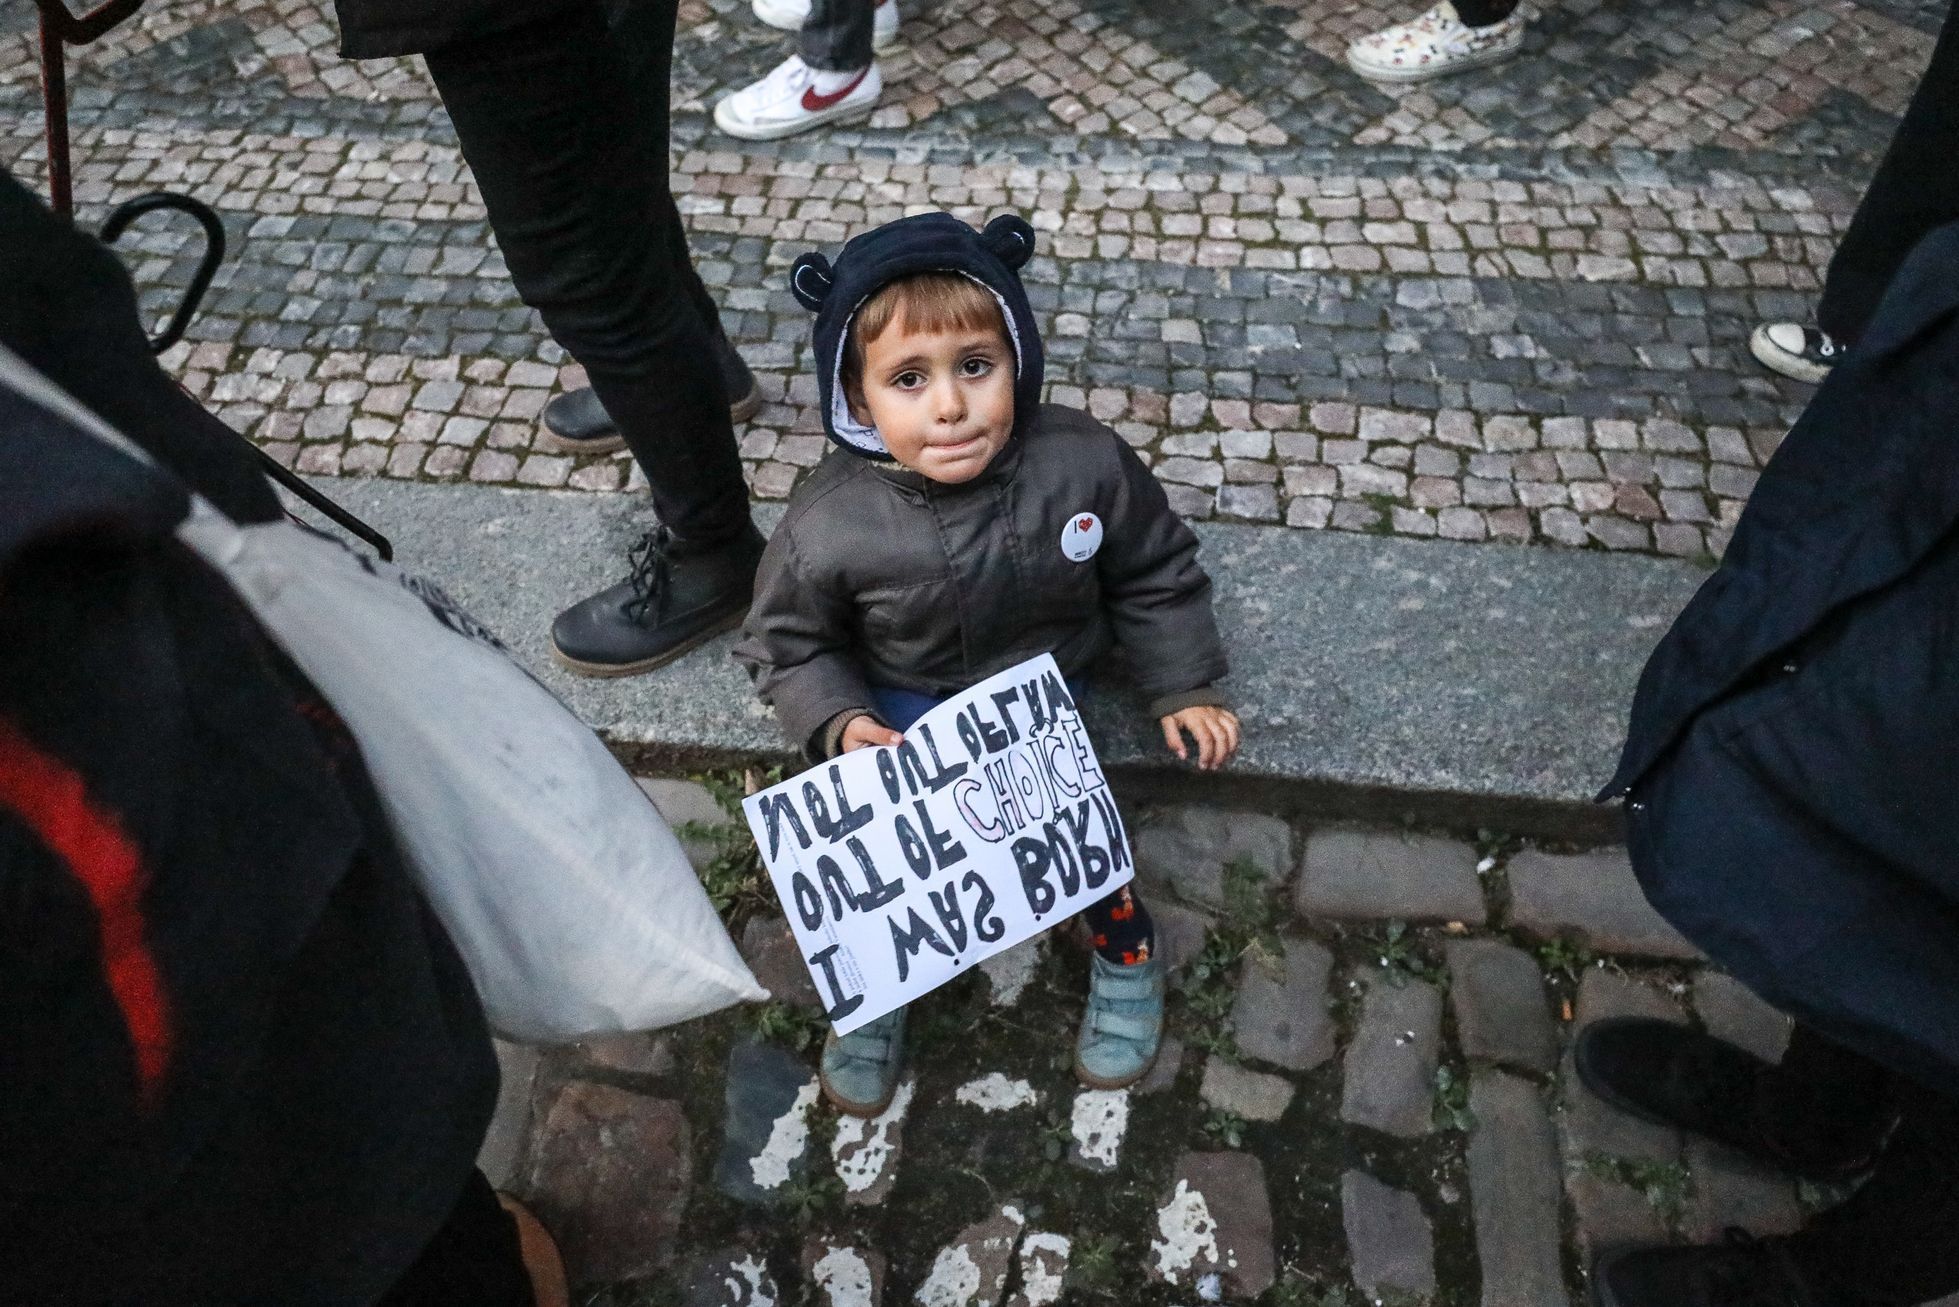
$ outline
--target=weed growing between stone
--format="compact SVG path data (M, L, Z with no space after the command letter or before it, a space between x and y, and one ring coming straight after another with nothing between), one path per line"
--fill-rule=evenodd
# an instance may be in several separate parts
M1447 987L1447 973L1442 963L1427 947L1422 939L1404 921L1392 920L1385 924L1374 938L1378 951L1377 964L1383 976L1391 985L1402 986L1414 980Z
M1202 1127L1202 1132L1208 1142L1219 1148L1237 1149L1242 1146L1248 1123L1240 1116L1227 1110L1213 1109L1207 1115Z
M1677 1227L1693 1192L1692 1180L1687 1167L1681 1162L1655 1162L1591 1153L1584 1158L1582 1168L1588 1174L1629 1187L1640 1193L1668 1227Z
M1435 1093L1433 1117L1436 1127L1443 1130L1452 1130L1465 1135L1473 1128L1475 1117L1469 1106L1469 1081L1467 1076L1455 1068L1445 1064L1437 1067L1435 1079Z
M752 1009L752 1026L759 1037L781 1044L797 1052L810 1052L821 1047L828 1029L828 1024L820 1013L788 1003L771 1000Z
M1181 1001L1179 1028L1186 1043L1195 1050L1236 1060L1238 1053L1229 1016L1236 999L1238 964L1249 958L1254 965L1274 966L1283 955L1277 926L1281 916L1271 888L1254 862L1240 859L1225 866L1223 874L1223 912L1210 931L1202 951L1184 967L1176 985Z

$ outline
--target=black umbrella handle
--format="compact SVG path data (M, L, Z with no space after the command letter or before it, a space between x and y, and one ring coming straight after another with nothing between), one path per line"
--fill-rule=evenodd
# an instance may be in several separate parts
M202 202L182 194L166 192L150 192L116 206L103 224L101 238L105 244L113 244L136 219L152 211L168 209L190 214L202 226L205 237L204 253L182 299L159 335L150 339L152 351L160 354L182 339L189 324L224 257L226 246L222 221L214 210Z

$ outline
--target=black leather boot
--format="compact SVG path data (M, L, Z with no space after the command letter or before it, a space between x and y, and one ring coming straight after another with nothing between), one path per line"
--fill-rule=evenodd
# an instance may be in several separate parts
M1673 1023L1647 1018L1615 1018L1596 1022L1581 1030L1574 1046L1574 1065L1583 1084L1602 1100L1631 1115L1695 1133L1781 1170L1818 1181L1841 1181L1871 1168L1897 1112L1883 1092L1862 1093L1849 1105L1835 1102L1828 1085L1810 1083L1800 1071L1774 1066L1729 1043Z
M588 386L553 397L541 413L546 431L543 443L559 452L578 454L605 454L625 447L626 442L594 390ZM754 375L736 349L723 337L717 337L716 358L729 397L731 420L737 423L748 421L761 408L762 400Z
M564 610L553 623L552 646L555 657L569 669L587 676L623 676L654 670L743 621L752 598L753 580L765 541L752 527L734 542L704 550L691 549L663 526L646 533L630 552L631 569L626 579Z
M1704 1246L1627 1248L1602 1254L1594 1261L1591 1282L1595 1307L1822 1307L1822 1302L1789 1255L1783 1240L1755 1239L1737 1229L1728 1230L1722 1243Z

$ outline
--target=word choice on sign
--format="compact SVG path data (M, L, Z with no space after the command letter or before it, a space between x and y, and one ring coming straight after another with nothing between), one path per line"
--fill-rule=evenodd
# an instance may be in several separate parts
M1124 826L1071 693L1051 656L1045 654L973 686L919 718L898 745L857 750L746 799L743 808L834 1028L842 1035L928 992L973 965L1075 914L1132 879L1133 863Z

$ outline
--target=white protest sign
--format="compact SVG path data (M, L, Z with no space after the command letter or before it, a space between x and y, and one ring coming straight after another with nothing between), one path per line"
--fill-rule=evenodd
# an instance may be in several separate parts
M1076 706L1053 657L1043 654L952 697L913 723L898 746L859 749L744 800L744 811L836 1032L844 1034L939 986L978 962L1070 917L1133 879L1133 864L1126 833Z

